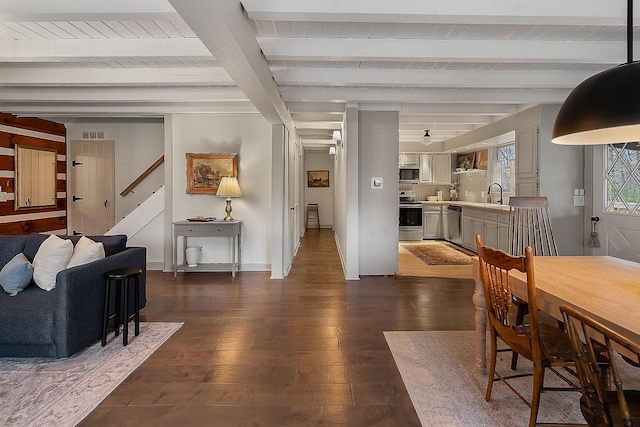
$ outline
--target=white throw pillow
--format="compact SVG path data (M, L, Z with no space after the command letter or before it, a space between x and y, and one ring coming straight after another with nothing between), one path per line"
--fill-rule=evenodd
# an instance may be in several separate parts
M88 263L105 258L104 244L100 242L96 242L84 236L82 236L76 244L71 258L66 268L68 268Z
M55 288L57 273L66 268L73 253L73 243L69 240L62 239L55 235L50 235L40 246L35 256L32 264L34 268L33 279L37 286L44 290L49 291Z

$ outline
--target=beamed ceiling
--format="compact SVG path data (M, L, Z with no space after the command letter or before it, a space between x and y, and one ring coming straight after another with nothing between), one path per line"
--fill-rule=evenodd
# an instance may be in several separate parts
M434 141L446 141L537 104L560 104L575 85L597 72L626 61L626 3L622 0L548 0L440 1L198 0L22 1L0 0L0 112L65 120L81 117L156 117L179 113L261 113L270 123L284 123L295 129L306 149L323 148L331 143L332 130L340 129L346 107L400 111L400 142L418 142L425 129L429 129Z

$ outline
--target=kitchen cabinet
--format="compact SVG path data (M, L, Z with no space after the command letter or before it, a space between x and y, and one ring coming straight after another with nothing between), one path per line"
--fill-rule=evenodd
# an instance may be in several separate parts
M484 209L470 208L463 207L462 212L462 246L471 250L476 251L475 237L477 233L483 236L483 242L484 240Z
M475 239L476 234L480 234L484 245L508 251L509 225L509 213L507 210L501 211L494 208L473 208L463 207L462 214L462 246L473 251L477 251Z
M420 153L399 153L399 166L412 166L419 167L420 163Z
M508 252L509 246L509 212L499 212L497 216L497 248L506 252Z
M449 154L422 154L420 157L420 181L423 182L438 184L449 184L451 181L451 159Z
M498 212L491 210L486 210L484 214L483 233L483 244L491 247L498 248Z
M537 126L531 126L531 127L520 129L516 131L515 145L516 165L515 176L516 196L538 196L538 175L539 171L538 162L538 136L539 130Z
M443 236L442 206L429 206L423 205L423 239L441 239Z

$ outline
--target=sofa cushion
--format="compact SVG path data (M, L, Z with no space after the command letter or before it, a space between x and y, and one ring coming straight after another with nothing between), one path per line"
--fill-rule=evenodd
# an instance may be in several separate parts
M84 264L104 258L105 254L104 246L102 242L96 242L84 236L82 236L76 244L73 251L73 254L67 266L69 268Z
M56 306L57 290L46 292L35 286L29 286L22 292L12 298L4 292L0 292L0 305L2 309L0 313L0 323L2 327L2 334L0 334L0 344L54 344L55 322L55 316L54 311Z
M55 235L50 235L40 246L34 258L33 263L34 268L33 277L34 282L42 289L48 291L55 288L57 273L66 268L73 254L73 244L70 240L61 238Z
M20 252L1 268L0 273L0 285L9 295L14 296L25 289L31 283L33 272L33 266L22 252Z
M107 235L103 236L87 236L96 242L100 242L104 245L105 256L107 257L120 252L124 251L127 247L127 235Z
M28 236L26 235L2 235L2 242L0 245L0 266L2 266L9 262L16 254L24 252ZM31 260L32 258L26 257Z
M104 236L86 236L88 237L96 242L102 242L104 247L106 257L107 257L125 250L127 246L127 235L106 235ZM23 251L29 260L33 260L40 245L50 236L47 234L33 233L27 236L27 241ZM68 239L72 241L74 245L79 241L81 236L76 235L72 236L60 235L59 238ZM19 251L15 251L7 260L8 260Z

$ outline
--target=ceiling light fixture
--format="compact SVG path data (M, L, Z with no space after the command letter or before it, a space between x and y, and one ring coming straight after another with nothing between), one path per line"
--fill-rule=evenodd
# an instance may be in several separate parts
M428 130L423 131L425 132L424 136L422 138L421 143L424 145L429 145L432 143L432 139L429 133L430 131Z
M552 142L557 144L572 145L591 145L640 141L640 62L633 62L633 0L627 0L627 63L620 65L597 74L584 81L571 92L563 104L556 118L552 133Z

